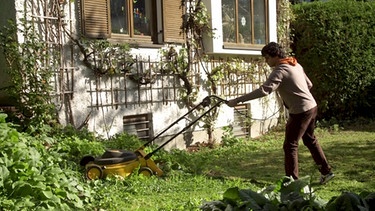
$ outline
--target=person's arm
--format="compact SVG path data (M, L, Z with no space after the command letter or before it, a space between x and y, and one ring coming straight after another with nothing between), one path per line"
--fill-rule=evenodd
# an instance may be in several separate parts
M227 104L228 106L233 107L237 105L239 103L249 101L255 99L260 98L267 95L267 93L263 92L261 88L259 88L249 93L234 99L230 100L229 101Z
M275 69L270 75L266 81L262 86L255 90L249 93L234 99L228 101L227 105L231 107L235 106L239 103L248 101L252 100L266 96L278 88L282 80L283 76L281 72L281 69Z
M305 78L309 91L313 86L313 85L311 81L305 73L304 74Z

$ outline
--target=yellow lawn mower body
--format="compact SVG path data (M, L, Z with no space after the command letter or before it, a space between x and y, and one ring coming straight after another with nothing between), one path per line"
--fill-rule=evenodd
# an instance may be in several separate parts
M143 149L139 149L134 152L130 151L120 150L113 150L109 149L105 151L103 155L97 158L90 156L86 156L81 159L81 165L85 167L85 174L86 178L90 180L101 179L105 178L109 176L119 176L124 178L134 173L142 174L146 176L153 176L151 175L161 176L163 172L156 164L152 159L149 158L145 159L146 155Z

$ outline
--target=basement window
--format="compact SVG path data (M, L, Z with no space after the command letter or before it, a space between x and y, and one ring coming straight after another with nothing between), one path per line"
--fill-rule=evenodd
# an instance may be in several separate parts
M133 115L125 116L123 118L123 127L124 131L130 134L136 135L139 138L146 141L151 140L153 136L152 131L152 116L150 112L146 114Z
M234 113L233 136L234 135L235 137L246 138L250 137L251 133L251 126L249 116L250 118L250 104L243 104L235 106Z

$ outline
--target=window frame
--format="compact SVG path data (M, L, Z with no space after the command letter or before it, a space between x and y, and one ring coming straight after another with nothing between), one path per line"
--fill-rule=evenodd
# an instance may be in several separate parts
M81 31L83 36L87 38L98 39L107 39L116 42L124 42L142 44L142 43L149 44L180 43L184 43L185 39L184 35L180 33L182 24L184 11L185 8L181 6L181 2L174 0L153 0L155 1L145 0L151 2L152 19L150 20L151 24L151 36L139 35L134 35L134 23L130 18L133 19L132 15L129 14L128 21L129 27L133 32L126 34L112 33L111 25L110 0L80 0L81 18ZM128 5L132 5L132 0L128 0ZM127 9L133 14L132 7Z
M134 18L133 13L134 5L132 0L127 0L127 8L126 8L128 16L127 18L128 22L128 29L129 33L127 34L115 33L111 31L113 30L110 31L111 35L111 38L118 40L119 39L135 40L143 42L150 42L150 41L154 42L156 31L155 29L156 23L155 19L157 19L157 15L156 6L155 7L156 2L155 1L151 1L145 0L145 4L150 3L151 11L151 25L150 32L151 30L151 35L138 35L133 32L135 32L134 25ZM111 20L110 18L109 23L112 24Z
M223 36L223 41L222 39L224 49L236 49L241 50L241 49L245 50L252 49L257 49L262 48L265 44L269 42L269 32L270 28L269 23L269 1L267 0L263 0L264 2L264 8L265 28L265 43L260 44L252 43L239 43L238 40L239 35L238 18L238 0L232 0L235 1L235 10L236 38L236 43L232 42L225 42L224 39L224 33L222 30ZM255 40L254 31L254 1L257 1L255 0L250 0L252 5L251 6L251 17L252 23L251 28L252 28L251 32L252 40Z

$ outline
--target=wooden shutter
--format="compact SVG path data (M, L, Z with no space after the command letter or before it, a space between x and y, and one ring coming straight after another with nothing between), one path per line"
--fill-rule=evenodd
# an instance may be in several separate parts
M110 23L110 0L81 0L82 4L82 27L83 33L86 37L95 38L106 38L110 37L111 32Z
M184 34L180 32L182 32L181 27L183 23L184 6L183 8L181 5L181 0L163 0L163 28L164 42L175 43L175 42L179 43L183 43L184 41Z

